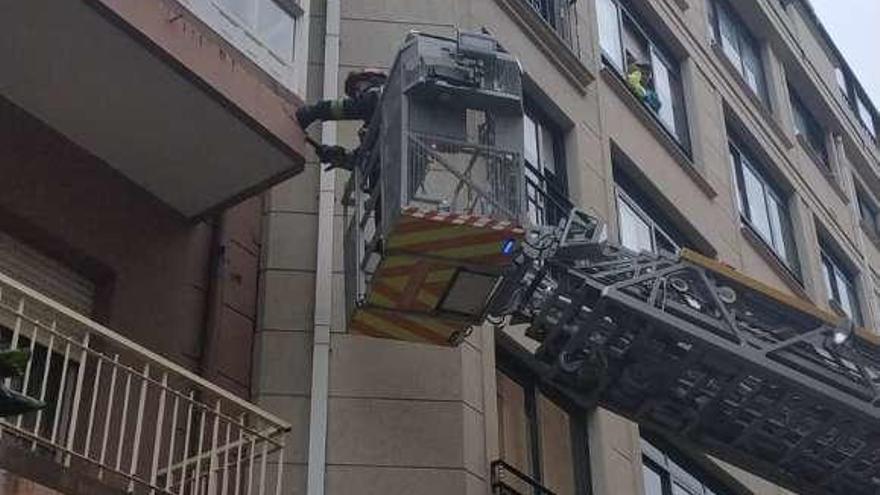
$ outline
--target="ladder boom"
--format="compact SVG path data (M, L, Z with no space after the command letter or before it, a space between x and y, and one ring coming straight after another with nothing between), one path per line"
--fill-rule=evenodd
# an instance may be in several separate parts
M527 335L542 343L536 354L548 374L589 404L598 404L668 436L671 440L703 450L801 493L875 494L880 484L880 364L873 345L845 319L824 312L802 300L781 293L716 262L686 250L679 255L635 253L603 240L599 221L575 210L566 224L556 229L540 228L528 233L511 266L506 269L488 305L490 314L530 323Z

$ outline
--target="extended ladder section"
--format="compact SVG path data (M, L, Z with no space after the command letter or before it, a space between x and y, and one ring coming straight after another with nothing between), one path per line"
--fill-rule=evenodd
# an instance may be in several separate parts
M542 343L535 355L552 377L565 385L582 403L602 405L681 444L702 450L803 494L875 495L880 487L880 365L875 341L863 330L853 330L845 320L826 313L801 300L783 294L714 261L687 251L678 256L635 253L601 240L598 220L575 210L564 228L532 230L490 301L489 313L531 323L526 334Z

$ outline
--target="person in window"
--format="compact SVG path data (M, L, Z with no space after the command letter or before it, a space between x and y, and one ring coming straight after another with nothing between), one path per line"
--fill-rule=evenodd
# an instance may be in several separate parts
M365 126L369 123L378 105L387 77L384 72L374 69L368 69L361 71L354 71L349 73L345 81L345 98L322 100L310 105L305 105L299 108L296 113L296 118L301 128L305 130L316 121L362 120ZM354 157L357 150L348 151L344 147L335 145L324 145L308 139L309 143L313 146L321 163L329 164L328 170L335 168L342 168L350 171L354 165Z
M626 81L631 91L645 104L655 112L659 111L662 105L655 90L652 77L653 73L652 68L650 63L631 60L628 66Z

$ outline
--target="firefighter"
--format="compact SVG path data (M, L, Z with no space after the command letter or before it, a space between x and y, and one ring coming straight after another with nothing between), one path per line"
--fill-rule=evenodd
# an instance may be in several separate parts
M301 107L296 111L296 119L304 131L316 121L362 120L365 125L370 121L377 106L387 77L383 72L375 69L366 69L362 71L351 71L346 78L344 85L345 97L340 99L319 101L314 104ZM328 170L335 168L352 169L354 165L354 157L356 150L350 152L341 146L321 144L309 139L309 143L313 146L320 161L329 165Z

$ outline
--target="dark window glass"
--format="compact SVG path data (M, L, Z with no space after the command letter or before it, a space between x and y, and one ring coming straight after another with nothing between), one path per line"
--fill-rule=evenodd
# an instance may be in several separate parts
M567 214L570 206L567 196L566 179L561 132L549 121L527 107L524 122L524 158L526 171L526 189L528 218L532 225L556 224Z
M569 8L572 3L567 0L525 0L543 20L564 40L568 43L571 43L573 35L569 18L574 12Z
M496 374L497 382L499 429L499 443L501 460L530 477L546 489L558 494L581 495L589 493L589 464L585 438L578 438L578 435L586 435L586 427L583 414L573 412L548 396L538 384L534 377L517 369L499 369ZM511 483L523 485L513 487L523 494L533 493L530 487L520 480L512 480Z
M823 167L823 171L827 173L830 171L825 140L825 131L813 115L794 91L789 87L789 92L792 108L794 120L795 130L801 141L815 160Z
M870 234L877 236L879 232L878 231L878 208L875 202L858 186L856 189L856 195L862 226L869 231Z
M754 160L747 156L735 145L731 143L730 154L738 190L738 202L741 215L744 220L764 241L787 267L799 278L799 272L796 249L793 239L791 222L786 204L786 197L772 182Z
M835 73L838 85L847 102L855 114L862 125L869 133L876 142L878 139L878 127L880 127L880 120L866 95L858 88L852 75L847 71L837 66Z
M858 325L862 323L857 294L855 288L855 278L836 257L823 247L821 252L823 275L828 293L829 301L835 309L840 311Z
M681 78L677 61L667 53L618 0L596 0L597 15L599 24L600 44L604 55L616 72L623 77L632 91L650 110L665 129L685 150L689 152L690 142Z
M719 0L711 0L709 20L712 29L714 42L719 44L720 48L743 78L746 83L765 105L769 106L769 100L759 44L749 31L745 25L731 10L727 4Z

